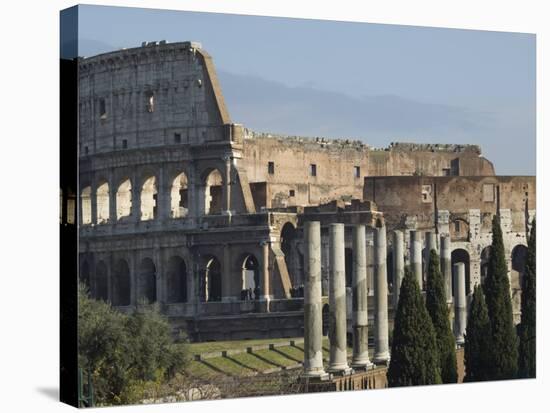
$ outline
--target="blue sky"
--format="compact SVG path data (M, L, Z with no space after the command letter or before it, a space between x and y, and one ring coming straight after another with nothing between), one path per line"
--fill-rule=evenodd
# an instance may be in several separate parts
M358 138L376 147L386 146L393 141L408 141L442 143L479 143L484 155L494 162L498 174L535 174L535 35L527 34L280 18L98 6L79 6L79 55L88 56L124 47L137 47L142 41L163 40L170 42L191 40L200 42L213 58L232 120L259 131L316 136Z

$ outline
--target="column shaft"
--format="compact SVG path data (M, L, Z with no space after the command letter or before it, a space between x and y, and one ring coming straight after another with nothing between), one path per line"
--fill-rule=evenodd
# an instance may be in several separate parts
M376 228L374 236L375 260L375 346L374 363L386 363L389 359L388 321L387 290L387 277L386 254L386 228L384 226L380 228Z
M441 258L440 256L441 269L444 281L447 302L451 304L453 300L452 293L452 275L451 252L451 241L449 236L442 236L440 240L441 250Z
M329 353L329 371L336 373L345 373L350 371L347 361L346 322L346 298L345 275L345 243L344 224L336 223L329 226L329 327L330 352Z
M353 228L352 238L353 260L353 277L352 284L353 288L352 299L352 317L353 339L353 347L352 368L365 368L372 366L368 352L368 302L367 279L366 237L364 225L355 225Z
M304 377L309 377L320 378L326 376L323 365L322 342L322 308L321 285L321 246L320 225L320 221L313 221L304 223L305 261L304 315Z
M410 254L411 268L419 285L420 290L423 290L422 262L422 244L421 233L418 231L414 230L410 232Z
M393 234L393 255L392 253L393 261L393 301L394 315L397 308L398 302L400 289L402 280L404 276L404 239L403 232L395 230Z
M455 337L457 344L464 344L464 335L466 331L466 296L465 273L465 263L456 263L453 267L455 282Z

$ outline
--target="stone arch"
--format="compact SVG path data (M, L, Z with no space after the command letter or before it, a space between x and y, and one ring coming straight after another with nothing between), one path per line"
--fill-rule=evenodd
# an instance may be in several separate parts
M492 246L491 245L484 247L480 255L480 274L481 284L483 285L487 276L488 272L488 270L489 262L492 250Z
M221 265L219 260L214 256L210 255L205 257L204 264L203 276L200 283L201 287L200 296L202 301L207 302L212 302L221 301L222 287L222 282Z
M108 300L108 281L107 266L103 261L99 261L96 265L95 276L95 281L94 296L96 299L100 299L106 301Z
M453 269L455 263L464 263L465 267L465 280L466 286L465 290L467 295L471 293L470 284L470 256L467 250L460 248L456 248L458 249L453 250L451 254L451 264ZM453 281L452 285L453 297L454 297L456 290L455 282L455 278L453 275Z
M167 281L167 303L180 303L187 302L187 267L185 262L180 256L172 256L168 261L166 283Z
M91 195L92 193L91 186L87 186L82 189L80 197L81 199L81 203L82 225L88 225L92 223L92 202Z
M204 193L200 196L204 196L204 215L211 215L220 214L222 210L223 188L223 180L221 172L216 168L210 168L205 171L202 176L202 182L204 189Z
M186 174L182 172L176 176L172 182L171 191L171 218L182 218L188 215L188 180Z
M90 286L90 265L87 260L83 260L81 264L80 272L79 277L80 282L84 284L89 290Z
M138 292L138 300L143 300L147 303L152 303L156 302L157 298L157 294L156 281L157 277L156 272L156 267L152 259L148 258L143 258L140 263L139 269Z
M127 261L123 259L119 259L115 264L113 274L113 305L118 306L126 306L130 305L131 301L131 281L129 267Z
M512 249L511 256L511 274L510 278L511 286L512 290L520 290L523 285L523 275L525 270L525 266L527 255L527 247L522 244L518 244Z
M108 223L109 219L110 202L109 193L109 184L105 181L98 186L96 190L96 195L97 215L96 220L98 224Z
M148 176L145 180L141 188L140 200L141 210L140 220L143 221L152 220L156 218L157 212L157 181L155 176Z
M282 227L281 231L280 240L281 249L284 253L284 257L288 272L293 286L296 287L298 280L293 270L293 260L297 258L296 255L296 247L295 243L296 237L296 229L291 222L286 222Z
M259 299L261 282L260 277L260 265L258 259L252 254L246 254L242 255L240 260L241 270L241 299Z
M132 185L130 179L124 179L118 187L116 195L116 212L117 220L130 216L131 212L132 204Z

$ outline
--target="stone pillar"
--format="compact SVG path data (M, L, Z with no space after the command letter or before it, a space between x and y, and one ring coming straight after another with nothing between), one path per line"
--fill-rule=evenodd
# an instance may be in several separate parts
M393 296L393 303L394 315L396 311L398 303L400 288L402 280L404 276L404 239L403 232L397 230L393 232Z
M116 196L118 188L114 185L113 186L113 181L112 178L109 182L109 223L114 225L117 221L117 209Z
M270 248L268 240L261 242L262 250L262 272L261 291L261 295L260 299L265 302L264 311L269 313L269 302L272 298L270 286L270 282L269 259L269 250Z
M413 229L410 233L410 255L411 269L419 285L420 290L423 290L422 260L422 244L421 233Z
M224 195L225 195L224 200L224 213L231 216L231 188L232 184L231 173L231 166L232 158L231 154L226 154L223 158L225 163L224 184L224 190L225 188Z
M131 185L131 191L132 195L131 202L131 213L132 221L137 222L141 221L141 186L135 173Z
M451 240L449 236L441 236L440 242L441 248L441 254L440 259L441 271L443 276L446 295L447 303L452 303L453 299L452 294L452 278L451 249Z
M464 344L464 335L466 331L466 323L467 319L466 306L466 296L465 273L465 263L455 263L453 268L455 283L455 335L456 343L460 345Z
M352 317L353 339L353 348L352 367L356 369L366 369L372 366L368 352L368 301L367 278L366 240L365 225L354 225L352 235L353 261L353 277L352 284L353 288L352 299Z
M386 226L380 228L376 228L374 236L375 262L375 346L374 363L387 363L389 359L388 320L387 291L386 240Z
M433 249L438 253L437 241L435 232L429 231L425 231L425 238L424 259L424 271L423 280L427 280L430 256L430 251Z
M97 219L97 186L94 182L91 187L90 199L91 201L91 224L93 225L97 225L98 220Z
M311 221L304 224L304 253L305 274L304 303L304 369L303 376L311 378L325 379L329 376L324 370L323 364L322 341L322 307L321 284L321 248L320 225L320 221Z
M345 275L345 249L344 224L338 223L334 223L329 226L329 326L330 351L328 372L342 374L350 374L351 370L348 365L347 360L346 325L346 298Z

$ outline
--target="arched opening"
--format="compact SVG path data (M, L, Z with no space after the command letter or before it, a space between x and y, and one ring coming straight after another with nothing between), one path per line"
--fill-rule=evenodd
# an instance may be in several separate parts
M242 263L242 270L241 274L242 282L241 296L241 300L248 300L259 299L260 291L260 267L258 261L254 255L250 254L245 257Z
M174 180L172 184L171 191L171 218L182 218L188 215L188 181L185 173L180 173Z
M221 275L221 265L217 258L211 256L206 258L205 262L206 262L203 279L201 281L201 290L200 292L201 300L207 302L212 302L221 301L222 284Z
M451 258L451 263L453 267L455 263L465 263L465 278L466 286L465 290L467 295L471 294L470 293L470 259L469 254L466 250L462 249L456 249L452 251ZM452 285L453 297L455 294L456 288L455 284L455 280L453 276L453 287Z
M132 189L131 182L128 178L119 185L117 190L116 197L117 221L125 217L130 216L131 212L132 204Z
M481 285L483 285L487 276L490 257L492 249L492 247L490 246L486 246L482 251L480 257L480 273Z
M145 258L141 261L139 269L138 299L146 302L144 303L154 303L157 297L156 284L156 268L153 262L150 258Z
M168 260L167 281L167 303L180 303L187 302L187 270L185 262L180 256L173 256Z
M294 270L293 261L295 258L296 245L295 243L296 235L296 231L294 226L288 221L282 228L280 238L281 249L284 253L284 257L288 272L291 279L291 282L294 289L298 287L299 280L297 278Z
M204 183L205 185L205 199L204 203L205 207L204 215L209 215L220 214L222 210L222 204L223 182L222 176L218 169L214 169L207 175Z
M157 206L157 195L156 178L153 176L146 179L142 187L141 194L141 221L153 220L156 216Z
M96 299L100 299L106 301L108 300L108 284L107 267L103 261L99 261L96 266L95 289L94 295Z
M81 283L85 284L88 289L90 288L90 269L89 265L87 261L83 261L81 265L80 276L79 278Z
M96 191L97 213L97 224L107 223L109 219L109 186L107 182L105 182L99 186Z
M91 186L87 186L82 190L81 195L82 220L82 225L88 225L92 223L92 214L91 191Z
M130 305L131 289L131 282L129 268L128 263L123 259L119 259L116 263L114 267L113 276L113 304L116 306L125 306Z
M67 197L66 214L66 223L69 224L75 224L76 220L76 199L77 197L74 191L69 187L66 192Z
M346 287L351 287L352 285L353 271L353 250L350 248L345 248L345 283Z
M511 286L512 290L520 290L523 285L523 276L525 269L525 264L527 256L527 247L523 245L516 245L513 249L511 255L512 262L511 281Z

